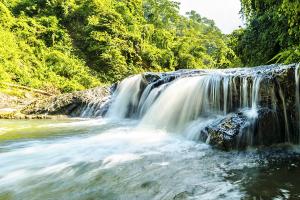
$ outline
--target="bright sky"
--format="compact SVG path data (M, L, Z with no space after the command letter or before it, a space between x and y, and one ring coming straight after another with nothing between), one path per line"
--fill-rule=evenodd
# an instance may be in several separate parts
M222 32L227 34L238 28L238 27L243 25L242 19L241 18L239 14L239 12L241 8L240 0L175 0L181 3L180 9L180 13L184 15L187 12L193 10L197 11L200 15L214 20L216 24L221 30Z

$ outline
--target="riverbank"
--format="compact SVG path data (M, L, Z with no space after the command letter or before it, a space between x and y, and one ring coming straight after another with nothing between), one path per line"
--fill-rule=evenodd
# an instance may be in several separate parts
M44 99L52 95L48 93L47 92L17 85L13 84L4 83L0 83L0 119L30 119L34 118L37 119L43 119L47 117L39 116L28 116L20 112L22 109L31 104L35 101L39 99Z
M87 105L93 101L94 102L98 99L103 101L103 98L109 94L109 88L105 87L99 87L87 90L76 92L64 94L51 94L44 91L32 89L25 87L17 87L14 85L7 85L0 84L0 119L63 119L72 116L78 117L80 110L76 115L75 110L82 106Z

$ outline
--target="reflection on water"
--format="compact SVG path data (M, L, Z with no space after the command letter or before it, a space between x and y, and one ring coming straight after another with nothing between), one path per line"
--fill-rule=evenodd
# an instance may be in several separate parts
M70 199L74 200L91 199L105 199L109 200L122 199L155 199L159 200L202 199L300 199L299 177L300 173L300 157L295 150L266 150L262 152L253 151L243 152L223 152L212 149L205 144L190 141L179 135L156 130L137 129L135 121L114 122L102 119L88 120L77 119L64 121L0 121L0 199L34 200L47 199Z

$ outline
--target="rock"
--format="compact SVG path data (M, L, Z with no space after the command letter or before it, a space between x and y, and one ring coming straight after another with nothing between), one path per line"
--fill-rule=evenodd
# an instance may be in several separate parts
M269 146L273 144L284 143L285 139L284 131L281 130L285 127L280 127L279 119L275 111L267 108L258 109L257 118L252 118L246 115L247 111L237 113L233 113L226 116L222 119L214 122L206 127L201 131L199 139L221 150L244 149L250 146Z
M235 149L238 145L238 136L239 138L243 134L244 130L248 125L248 118L242 113L237 113L235 114L230 114L228 115L224 118L220 120L216 121L205 128L201 131L199 139L217 148L222 150L226 150Z
M0 119L15 119L22 120L41 119L56 119L54 120L60 119L64 119L68 118L68 116L62 115L45 115L47 114L41 115L29 115L23 114L17 111L18 112L4 113L0 113Z
M100 107L102 103L106 102L106 98L111 94L109 88L105 87L98 87L92 89L66 94L61 95L53 97L42 99L36 101L21 110L21 113L27 115L61 115L76 116L80 116L85 110L89 108L89 106L97 104Z
M151 73L150 72L142 74L143 80L147 86L150 82L151 83L154 82L160 79L162 77L157 73Z

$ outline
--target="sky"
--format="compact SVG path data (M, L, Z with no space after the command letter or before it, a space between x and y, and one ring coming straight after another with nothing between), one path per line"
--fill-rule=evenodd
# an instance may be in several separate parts
M183 16L186 12L193 10L197 11L200 15L210 19L213 19L218 27L220 28L223 33L228 34L239 27L239 26L243 26L243 23L241 18L239 14L239 12L241 8L240 0L175 0L181 3L180 8L180 12Z

